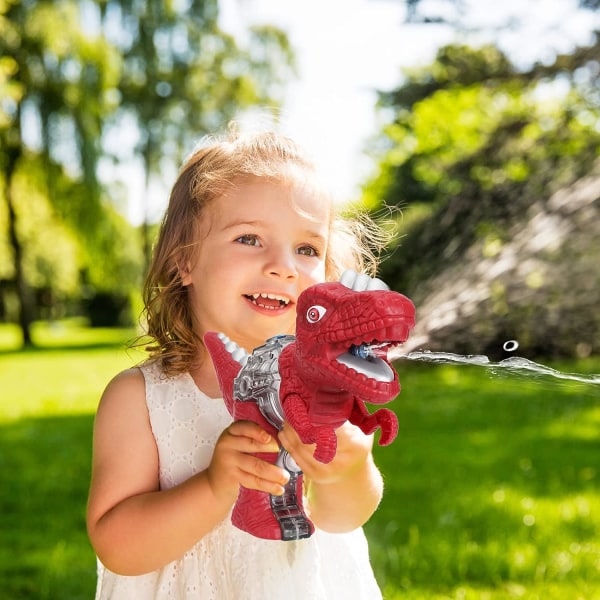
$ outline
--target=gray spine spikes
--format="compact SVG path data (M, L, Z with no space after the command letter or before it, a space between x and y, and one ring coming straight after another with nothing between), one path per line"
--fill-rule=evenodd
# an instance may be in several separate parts
M223 333L218 334L219 339L224 343L225 349L229 352L233 359L241 365L241 367L245 366L248 359L248 353L244 349L240 347Z

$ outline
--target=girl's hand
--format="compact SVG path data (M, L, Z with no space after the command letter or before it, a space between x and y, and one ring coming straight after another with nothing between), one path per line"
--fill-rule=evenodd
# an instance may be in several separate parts
M319 484L335 483L350 476L369 461L374 437L366 435L357 427L347 421L335 431L337 439L337 448L335 457L330 463L324 464L314 459L315 444L304 444L290 424L285 422L283 428L279 433L279 439L284 448L289 452L311 482Z
M240 485L249 488L276 495L281 495L289 478L288 472L253 455L256 453L276 453L280 450L278 442L257 424L249 421L236 421L223 432L217 441L211 462L206 472L208 482L214 496L227 502L233 503L237 498Z
M290 425L285 423L283 429L279 434L279 439L304 472L307 485L307 511L316 526L331 533L338 533L350 531L364 524L377 508L383 492L383 481L371 454L373 436L365 434L357 427L347 422L336 430L337 444L336 455L330 463L324 464L316 460L313 456L315 444L303 444L298 435Z

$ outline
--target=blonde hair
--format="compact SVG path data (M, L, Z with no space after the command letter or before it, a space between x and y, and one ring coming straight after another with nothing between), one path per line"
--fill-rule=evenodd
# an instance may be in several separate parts
M193 327L194 320L187 289L182 282L182 269L193 263L198 240L198 229L206 205L225 193L242 177L254 176L279 181L318 180L314 164L294 141L278 133L266 132L241 135L231 128L226 138L206 138L184 163L171 192L168 206L164 215L143 290L144 311L142 315L147 326L147 337L153 341L146 348L152 357L162 357L164 371L173 375L190 369L202 342ZM385 243L373 223L363 218L351 220L338 214L333 214L330 225L330 236L325 260L326 280L337 280L345 268L374 275L378 265L378 254ZM333 209L333 202L325 192L324 188L320 188L331 203Z

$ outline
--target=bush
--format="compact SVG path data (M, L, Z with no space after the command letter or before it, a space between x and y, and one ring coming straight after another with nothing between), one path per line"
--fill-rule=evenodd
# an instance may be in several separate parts
M84 306L85 316L88 317L91 327L124 327L133 325L131 300L128 296L113 294L106 292L98 292L84 302Z

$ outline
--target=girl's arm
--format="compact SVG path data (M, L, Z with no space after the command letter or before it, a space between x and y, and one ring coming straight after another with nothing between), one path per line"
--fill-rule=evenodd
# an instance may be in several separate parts
M224 431L217 442L211 463L207 469L172 489L161 491L159 487L159 465L156 444L152 433L146 404L144 379L138 368L120 373L107 387L100 402L94 426L92 476L87 515L88 532L93 547L102 563L112 571L125 575L139 575L156 569L179 557L227 516L237 497L240 485L280 495L288 476L284 471L254 457L249 453L277 451L277 442L253 422L236 422Z
M317 462L312 455L316 446L303 444L297 434L289 424L285 423L279 437L282 444L290 453L303 471L307 484L310 519L321 529L333 533L347 532L363 525L375 511L383 495L383 481L380 473L374 462L372 454L373 436L367 436L357 427L347 422L336 430L338 444L335 458L328 464Z

